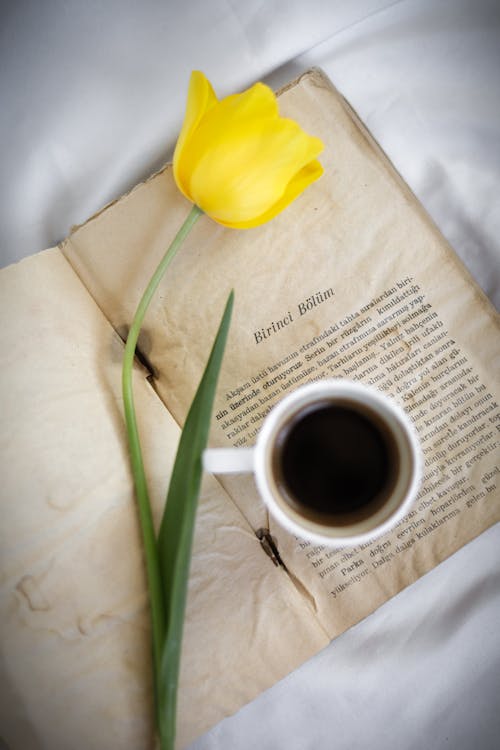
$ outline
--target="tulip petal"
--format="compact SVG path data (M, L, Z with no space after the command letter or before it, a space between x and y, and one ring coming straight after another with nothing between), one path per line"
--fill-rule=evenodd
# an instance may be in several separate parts
M308 186L318 179L323 173L323 168L319 161L315 160L305 166L295 175L287 186L281 198L266 211L262 214L246 221L222 221L215 219L219 223L230 228L241 229L251 228L262 225L276 216L298 197Z
M216 137L210 132L210 140L205 141L203 125L192 139L192 153L186 156L189 163L193 156L193 162L190 166L189 190L193 200L210 216L221 223L236 224L244 223L264 214L281 199L295 175L318 155L323 148L322 141L305 134L295 122L282 118L277 118L241 123L223 131Z
M188 92L185 116L184 121L177 142L174 154L173 163L173 169L174 177L179 188L183 192L186 197L190 197L187 191L185 181L181 179L180 166L185 148L188 144L190 138L204 116L217 102L216 96L210 83L201 71L193 71L191 75Z
M279 115L276 97L270 88L261 83L257 83L244 92L228 96L214 105L210 110L205 112L197 127L191 130L189 134L189 142L183 150L178 169L178 177L186 189L190 176L205 153L217 145L224 144L239 138L246 128L253 125L279 119Z
M259 82L243 92L236 94L230 95L217 102L217 107L206 115L203 122L204 136L206 140L219 135L221 123L225 124L224 129L229 129L246 121L259 121L279 118L279 113L277 101L275 94L268 86Z

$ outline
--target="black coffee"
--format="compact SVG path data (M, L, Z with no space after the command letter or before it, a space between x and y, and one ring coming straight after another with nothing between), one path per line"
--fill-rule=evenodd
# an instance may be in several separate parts
M277 439L273 465L277 484L289 503L304 515L326 522L347 523L371 513L385 501L392 488L397 470L397 453L393 439L379 418L366 408L348 401L338 402L323 401L307 407L293 417L282 429Z

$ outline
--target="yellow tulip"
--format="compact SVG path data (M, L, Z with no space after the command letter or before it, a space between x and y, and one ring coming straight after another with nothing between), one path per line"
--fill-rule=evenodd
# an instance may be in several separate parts
M259 82L244 92L218 100L208 79L200 71L194 71L191 76L184 122L176 146L173 163L174 178L179 189L187 198L218 223L232 228L247 228L260 225L277 215L322 174L323 170L316 158L323 149L323 143L317 138L307 135L294 120L280 117L275 95L270 88Z

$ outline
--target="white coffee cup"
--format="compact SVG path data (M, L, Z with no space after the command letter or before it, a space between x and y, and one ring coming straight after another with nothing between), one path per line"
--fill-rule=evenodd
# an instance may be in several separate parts
M212 473L253 472L262 499L278 522L298 537L334 547L352 546L366 542L388 531L408 512L418 493L422 471L422 455L417 434L411 419L393 399L374 387L343 379L328 379L301 386L278 402L264 419L254 447L207 449L203 457L204 469Z

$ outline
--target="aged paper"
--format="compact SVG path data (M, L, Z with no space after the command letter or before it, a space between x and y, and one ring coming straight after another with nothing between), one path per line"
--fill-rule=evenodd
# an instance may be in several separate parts
M254 529L269 525L287 570L308 591L322 626L332 637L353 624L500 518L499 485L499 384L500 344L498 316L419 204L345 102L322 75L315 70L281 93L280 110L325 141L325 175L280 216L264 227L243 232L228 231L203 218L174 263L149 316L142 345L154 373L157 391L175 418L182 423L228 291L235 288L235 312L220 384L211 443L219 446L252 444L265 414L287 391L308 380L341 376L376 385L396 398L415 420L425 454L425 482L417 504L394 533L362 549L334 552L296 540L266 517L251 476L221 477L220 481ZM139 292L190 207L178 194L169 167L73 233L63 245L64 253L113 325L119 329L131 315Z
M151 748L153 735L148 603L140 537L123 424L120 383L123 344L56 248L0 272L0 298L2 302L1 359L1 432L2 476L0 542L0 736L11 750L46 748L53 750L110 750ZM267 688L327 643L329 638L310 613L310 608L283 570L270 564L251 528L215 480L207 476L202 492L195 535L181 675L178 740L181 747ZM158 522L180 430L146 380L147 371L135 368L135 396L153 505Z

